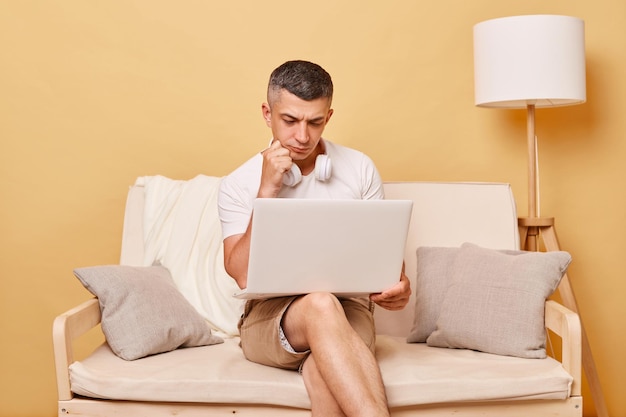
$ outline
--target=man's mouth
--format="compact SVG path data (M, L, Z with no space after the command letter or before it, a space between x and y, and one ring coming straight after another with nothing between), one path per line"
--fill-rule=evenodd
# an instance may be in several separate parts
M309 152L309 149L307 148L301 148L289 147L290 151L296 154L305 154Z

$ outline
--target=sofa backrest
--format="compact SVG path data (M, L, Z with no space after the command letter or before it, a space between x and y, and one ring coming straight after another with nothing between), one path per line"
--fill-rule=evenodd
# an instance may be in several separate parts
M405 252L406 273L412 282L413 293L420 290L415 285L417 267L416 262L416 249L421 246L434 246L457 247L466 242L471 242L484 247L498 249L519 249L519 236L515 201L509 184L495 183L388 182L384 184L386 199L409 199L414 201L412 217ZM139 179L129 190L126 206L120 263L126 265L144 265L144 222L145 188ZM378 333L406 337L413 323L414 311L414 295L406 308L398 312L391 312L378 308L375 314Z
M415 285L417 269L416 260L417 247L424 246L457 247L467 241L487 248L500 249L519 249L520 240L517 222L516 206L510 185L502 183L432 182L389 182L384 184L386 199L410 199L414 201L412 217L405 250L405 261L406 273L411 281L413 293L405 310L391 312L378 307L375 311L377 333L398 336L407 336L413 323L415 308L415 293L420 290Z

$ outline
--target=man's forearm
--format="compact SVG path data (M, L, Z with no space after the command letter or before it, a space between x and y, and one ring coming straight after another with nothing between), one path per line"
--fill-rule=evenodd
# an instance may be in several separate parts
M250 225L244 234L231 236L224 240L224 264L226 271L237 283L241 289L246 288L247 284L247 277L248 263L250 248Z

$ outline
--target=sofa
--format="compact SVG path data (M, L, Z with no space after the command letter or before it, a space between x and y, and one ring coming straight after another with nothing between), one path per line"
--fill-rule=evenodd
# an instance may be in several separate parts
M376 308L376 353L393 416L582 416L581 377L581 329L578 315L550 298L571 259L567 252L535 253L521 251L515 203L509 184L487 183L385 182L385 198L414 200L405 254L406 271L414 291L408 306L398 313ZM125 211L119 265L77 266L74 275L95 296L55 318L52 328L58 391L58 416L310 416L310 403L300 374L247 362L239 348L236 324L244 302L230 297L237 287L223 270L221 238L216 201L220 178L201 175L185 181L158 176L139 177L129 190ZM74 357L74 344L93 330L103 333L106 341L84 357Z

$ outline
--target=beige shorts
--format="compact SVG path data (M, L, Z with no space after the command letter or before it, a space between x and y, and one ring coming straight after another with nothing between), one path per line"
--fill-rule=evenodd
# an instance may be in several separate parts
M285 369L298 370L311 352L294 352L286 349L280 338L282 318L289 305L300 296L292 296L260 300L250 300L246 303L244 313L239 322L239 327L241 338L241 347L246 358L250 361L266 365ZM373 307L365 300L339 298L349 322L373 353L375 346L375 329L372 311Z

